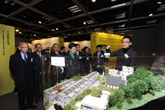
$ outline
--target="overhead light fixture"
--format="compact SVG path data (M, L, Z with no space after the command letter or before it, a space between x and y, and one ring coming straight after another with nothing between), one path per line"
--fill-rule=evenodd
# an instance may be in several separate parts
M33 35L36 36L36 34Z
M16 4L13 2L12 1L11 6L14 6Z
M54 31L54 29L51 30Z
M111 0L111 2L115 2L117 0Z
M81 11L81 9L76 5L72 6L68 8L72 13L75 13Z
M14 30L17 32L19 32L19 29Z
M43 22L39 21L37 22L40 24Z
M161 11L165 10L165 5L160 5L160 7L155 11Z
M93 24L95 22L93 20L89 20L85 22L87 22L87 24Z
M149 16L153 16L153 14L149 14Z
M121 25L118 25L119 28L125 27L126 24L125 23Z
M158 5L159 3L159 5L163 3L161 2L157 2Z
M5 2L6 4L10 1L8 0L4 0L4 4Z
M115 14L116 19L126 18L125 17L125 13L120 14L116 15Z
M84 20L83 24L86 25L86 22Z
M151 20L146 23L148 24L155 23L157 20Z
M55 29L58 30L58 28Z
M22 32L19 32L19 34L22 34Z
M70 28L70 27L65 25L64 27L66 28Z
M96 2L96 0L92 0L92 2Z

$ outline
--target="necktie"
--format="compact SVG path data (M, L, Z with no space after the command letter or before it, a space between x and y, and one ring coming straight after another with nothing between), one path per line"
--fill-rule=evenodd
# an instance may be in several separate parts
M41 60L40 54L38 54L38 55Z
M25 53L24 55L24 59L26 62L27 59Z
M100 54L98 54L98 62L99 64L99 60Z

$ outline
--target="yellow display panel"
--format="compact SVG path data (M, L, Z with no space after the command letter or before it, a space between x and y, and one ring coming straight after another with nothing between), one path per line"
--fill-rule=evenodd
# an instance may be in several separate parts
M12 92L14 89L15 84L14 83L13 75L11 73L9 69L9 60L11 55L14 54L15 50L15 30L14 32L15 28L14 27L1 24L0 25L0 96L5 94L8 93Z
M105 51L107 45L108 45L112 46L110 48L112 52L117 50L121 48L122 48L122 46L121 41L122 43L123 36L118 35L114 34L110 34L104 33L96 32L92 34L91 35L91 52L92 54L96 52L96 46L98 45L102 45L102 50ZM106 64L110 67L108 68L114 69L116 65L116 57L112 57L108 59L108 64Z

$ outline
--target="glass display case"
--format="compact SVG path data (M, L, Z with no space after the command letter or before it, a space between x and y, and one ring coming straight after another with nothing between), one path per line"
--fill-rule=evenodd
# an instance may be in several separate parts
M43 105L46 110L65 110L63 109L70 110L109 110L124 109L122 110L129 109L137 109L143 106L150 104L150 101L155 99L158 100L159 98L164 96L165 92L165 79L164 74L165 74L163 65L164 64L160 61L164 59L164 56L136 56L136 66L132 67L128 66L122 66L122 70L115 70L116 60L110 58L105 60L104 66L102 66L103 70L102 72L98 72L94 70L93 65L93 60L89 66L88 73L83 73L84 69L84 65L82 66L80 74L78 73L74 76L70 78L66 78L67 71L64 66L54 66L51 60L53 58L49 56L43 56L42 59L42 79L43 101ZM66 58L63 56L65 62Z

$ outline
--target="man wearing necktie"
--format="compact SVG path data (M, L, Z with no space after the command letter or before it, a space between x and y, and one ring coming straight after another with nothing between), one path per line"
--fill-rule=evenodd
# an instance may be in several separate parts
M97 45L96 49L97 47L97 53L96 51L93 55L93 65L94 71L96 71L100 73L101 75L103 73L104 69L104 65L105 61L104 52L103 53L101 45Z
M40 80L38 79L41 79L42 67L42 55L45 55L46 57L46 53L43 51L42 50L42 45L40 43L36 43L38 44L35 44L35 48L36 50L37 51L33 52L33 68L35 76L35 81L34 79L35 83L35 103L38 103L40 98L41 98L40 85Z
M53 86L58 82L59 82L63 79L64 79L63 73L62 75L61 72L62 71L60 67L55 66L51 66L50 74L51 76L51 85ZM50 57L63 57L61 53L59 51L59 46L56 42L54 45L53 43L53 50L54 50L50 55Z
M19 110L26 110L26 108L36 109L37 108L34 104L33 106L34 92L33 79L33 75L31 61L31 54L27 53L29 47L27 43L25 42L21 42L21 46L20 44L18 48L21 51L15 54L10 57L9 67L11 72L15 75L15 84L17 88L18 92L18 98L19 106ZM25 97L27 97L26 105L25 103Z

